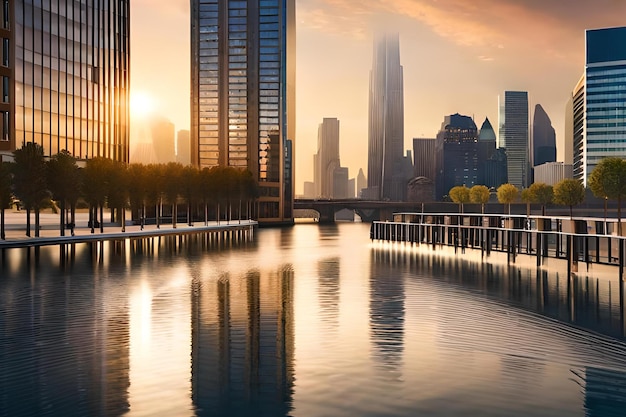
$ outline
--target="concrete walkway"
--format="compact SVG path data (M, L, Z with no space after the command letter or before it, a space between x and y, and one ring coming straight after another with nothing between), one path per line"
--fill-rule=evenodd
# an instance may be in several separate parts
M34 221L34 214L31 213L31 237L26 236L26 211L5 210L5 240L0 240L0 248L52 245L66 243L75 243L104 240L112 240L143 237L187 234L226 230L235 230L257 226L258 222L251 220L233 220L229 223L223 220L219 224L213 220L205 226L204 221L196 222L192 227L185 223L178 223L174 229L172 224L162 224L159 229L154 225L145 225L143 231L139 225L134 225L127 219L124 233L120 225L105 222L111 217L105 212L104 233L100 233L100 228L95 228L93 235L88 224L88 213L84 212L76 213L76 219L75 236L71 236L71 231L67 229L64 236L60 235L59 214L47 213L40 213L40 237L35 238Z

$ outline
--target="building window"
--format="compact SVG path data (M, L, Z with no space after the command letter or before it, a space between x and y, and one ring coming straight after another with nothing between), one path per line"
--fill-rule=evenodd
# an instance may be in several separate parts
M0 111L1 121L2 121L1 132L0 141L9 141L9 134L10 130L9 121L9 112L7 111Z
M10 29L9 12L9 0L3 0L3 27L5 29Z
M7 38L3 38L2 41L2 65L6 67L8 67L10 63L10 56L9 51L10 40Z
M2 100L5 104L9 102L9 94L10 86L9 77L3 75L2 80Z

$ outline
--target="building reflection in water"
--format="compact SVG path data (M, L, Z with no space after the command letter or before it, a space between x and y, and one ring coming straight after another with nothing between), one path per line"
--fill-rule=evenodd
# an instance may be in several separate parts
M129 313L126 299L105 288L107 284L91 277L86 280L52 269L45 269L34 276L13 274L29 266L25 263L0 280L0 384L0 416L117 416L125 414L129 409L128 391L129 385ZM48 264L52 248L42 249L32 248L19 253L28 259Z
M451 284L456 288L482 293L502 302L532 311L612 337L624 338L626 327L625 317L626 307L624 300L626 289L624 283L616 279L602 278L595 278L588 276L571 276L555 271L519 267L514 265L492 264L480 261L480 256L476 259L461 259L448 256L396 248L381 247L371 249L378 262L384 260L387 264L410 269L411 273L432 277L437 280Z
M403 273L390 273L390 258L394 254L384 251L379 252L372 252L370 260L370 335L372 347L372 356L376 364L397 377L402 367L404 348L405 295L404 278Z
M215 280L194 280L192 286L192 398L198 416L226 415L231 416L276 416L287 415L291 409L294 374L293 270L291 266L285 266L275 273L267 274L254 271L240 278L225 275Z
M587 367L583 369L572 369L573 378L581 387L584 397L584 406L587 417L619 417L623 416L626 409L626 373L609 369L604 369L592 367Z
M326 336L331 336L337 333L339 325L340 286L340 257L333 257L319 260L317 265L318 273L318 283L319 287L318 291L319 303L320 307L319 312L321 320L327 324L325 330L331 333Z

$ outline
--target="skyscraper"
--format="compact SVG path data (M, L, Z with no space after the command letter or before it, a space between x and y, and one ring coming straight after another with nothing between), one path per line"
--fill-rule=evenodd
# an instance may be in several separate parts
M552 126L551 121L549 117L541 105L536 104L533 119L533 166L537 166L549 162L556 162L556 137L555 130Z
M250 170L259 183L260 191L258 218L264 222L293 222L293 142L295 134L295 0L257 0L249 1L191 0L191 156L193 164L200 167L227 166Z
M176 149L176 161L184 165L190 165L190 134L189 130L180 130L177 132Z
M626 158L626 27L586 30L586 63L583 77L573 92L573 156L573 175L586 186L589 175L600 161L607 157Z
M471 117L461 115L457 113L444 118L441 129L437 135L435 147L436 173L435 185L437 198L441 198L448 193L452 187L463 185L470 187L478 184L479 176L478 151L478 132L475 124Z
M414 167L413 177L425 177L434 182L436 175L436 165L434 156L435 152L436 139L432 138L414 138L413 141Z
M316 185L316 197L330 198L334 197L334 171L340 167L339 144L339 120L335 118L324 118L318 129L318 145L317 154L314 160L316 164L314 181Z
M2 39L2 52L0 108L0 152L10 152L30 141L42 146L47 157L65 149L81 160L100 156L126 162L129 160L129 97L130 37L129 0L73 1L23 1L1 0L0 5L0 31Z
M408 178L404 178L402 159L403 160L404 122L403 77L403 69L400 64L399 43L399 36L395 34L378 36L374 42L373 62L370 74L369 105L368 171L368 181L367 198L380 199L401 200L406 193L406 189Z
M528 93L524 91L505 91L504 105L501 109L500 130L499 138L500 142L500 147L505 147L507 158L507 172L508 182L521 189L527 187L530 179L529 132L529 124Z

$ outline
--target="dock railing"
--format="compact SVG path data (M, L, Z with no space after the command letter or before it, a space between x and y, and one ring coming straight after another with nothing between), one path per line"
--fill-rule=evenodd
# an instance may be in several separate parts
M618 266L619 276L623 280L624 254L624 242L626 238L617 234L618 224L616 219L554 217L531 215L440 213L395 213L393 222L373 222L370 231L370 239L377 240L429 245L434 249L440 246L449 246L463 252L467 249L480 250L482 255L488 256L493 252L502 252L507 254L507 262L515 262L516 256L522 254L536 257L536 266L541 266L546 258L567 259L568 273L577 272L579 262ZM626 224L622 224L622 231L626 233Z

